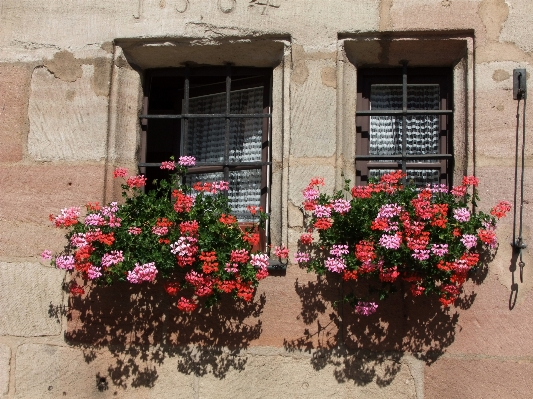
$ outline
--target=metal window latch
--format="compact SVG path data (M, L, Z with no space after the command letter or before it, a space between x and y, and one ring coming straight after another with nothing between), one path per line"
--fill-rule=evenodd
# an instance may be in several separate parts
M527 80L526 69L513 69L513 99L516 100L525 99L527 96L527 86L526 82Z

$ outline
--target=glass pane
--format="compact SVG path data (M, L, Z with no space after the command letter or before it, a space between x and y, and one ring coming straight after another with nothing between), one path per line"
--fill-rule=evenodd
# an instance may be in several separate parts
M230 162L260 162L262 159L262 135L263 119L257 118L240 118L231 120L230 127L230 143L229 158Z
M237 118L231 120L230 129L230 162L253 162L262 160L262 150L263 118ZM259 114L263 113L263 87L257 87L248 89L233 91L231 93L231 103L230 108L232 113Z
M406 175L407 182L413 181L417 187L426 187L427 184L440 184L440 169L406 169L407 177ZM369 172L369 178L380 179L382 175L390 173L397 171L396 169L370 169Z
M239 222L251 221L252 217L247 208L248 205L256 206L260 206L261 194L261 169L251 169L253 170L231 171L229 175L229 203L233 213L236 215ZM186 183L191 185L197 182L211 182L224 180L224 176L222 172L212 172L214 173L196 174L191 174L186 176Z
M225 136L225 118L199 118L197 119L189 119L188 126L188 132L185 143L185 155L194 156L198 162L211 162L220 163L224 162ZM208 111L215 114L223 111Z
M225 118L197 118L189 120L189 126L186 140L185 153L196 157L198 162L224 162L225 132ZM231 118L230 123L229 148L229 162L241 162L262 161L262 132L263 118ZM230 113L247 113L258 114L263 113L263 87L232 91L230 99ZM193 114L220 114L226 112L226 97L225 93L214 94L190 98L189 113Z
M159 162L169 160L170 156L174 155L179 148L179 141L180 121L173 119L150 119L148 123L147 145L146 152L146 162Z
M402 89L402 84L371 84L371 109L378 109L401 110L403 102Z
M261 169L251 169L253 170L234 171L230 172L230 181L229 202L232 209L240 222L252 221L252 217L247 208L247 206L260 206L261 202L261 178L262 176Z
M231 91L230 102L230 113L259 114L263 113L263 87L255 87L246 89Z
M212 173L191 174L187 174L185 180L186 180L186 184L191 186L196 183L199 182L216 182L224 180L224 176L223 172L210 172Z
M439 153L439 115L424 115L422 116L407 116L406 121L406 144L407 154L414 155L435 154ZM394 155L401 154L402 142L402 116L375 116L370 118L370 155ZM439 85L407 85L408 102L407 100L407 109L439 109L440 99L440 92ZM402 109L402 85L387 85L377 84L371 86L371 109L385 109L389 110Z

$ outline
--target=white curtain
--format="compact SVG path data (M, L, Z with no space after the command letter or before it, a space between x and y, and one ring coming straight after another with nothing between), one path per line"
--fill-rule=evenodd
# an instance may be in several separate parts
M439 115L424 115L422 116L407 116L406 121L406 146L407 154L412 155L439 154ZM372 116L370 120L370 134L369 151L370 155L394 155L401 154L402 148L402 116ZM438 110L440 106L440 98L439 85L407 85L407 108L411 110ZM376 84L371 86L371 109L375 110L384 109L395 110L402 109L402 85L394 85ZM429 183L438 183L440 174L439 169L407 169L408 180L414 180L417 185L425 185ZM368 177L378 177L393 170L377 169L371 169ZM415 162L426 163L435 162L430 160L421 160ZM392 162L384 160L380 162Z
M225 118L220 118L189 119L188 133L185 139L185 155L195 156L198 162L224 162L225 132ZM262 152L263 118L232 118L230 122L229 147L229 162L262 162ZM246 170L230 172L230 182L229 201L233 211L237 214L239 221L245 221L249 218L246 206L251 205L259 206L261 194L261 169ZM230 113L259 114L263 113L263 87L232 91L230 98ZM223 114L226 110L226 93L221 93L190 98L189 105L189 114ZM223 173L216 173L190 175L188 181L192 183L199 181L205 182L223 180Z

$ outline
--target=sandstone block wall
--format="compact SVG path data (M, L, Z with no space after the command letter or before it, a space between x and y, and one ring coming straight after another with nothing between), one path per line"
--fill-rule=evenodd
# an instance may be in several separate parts
M320 280L295 265L263 281L253 305L236 310L184 315L174 309L158 287L124 287L95 289L85 301L69 297L63 287L65 275L39 261L43 249L60 250L63 245L62 233L49 224L48 215L68 206L117 198L118 189L109 177L115 165L134 169L139 155L140 132L137 118L141 108L143 71L148 68L180 66L185 62L273 67L273 127L272 240L294 250L303 227L301 191L313 176L325 176L328 190L341 185L341 173L354 178L356 70L365 65L396 66L401 59L410 59L411 65L454 66L456 176L475 173L480 179L481 209L488 210L498 199L513 200L516 103L512 98L512 69L533 70L533 41L529 30L533 22L533 3L529 0L196 0L36 1L4 0L0 3L0 315L0 398L115 398L211 398L267 397L278 398L493 398L530 397L533 386L533 261L529 248L525 252L524 282L520 282L511 251L512 218L503 219L498 234L500 247L487 272L466 285L464 301L444 313L435 302L396 296L383 305L378 314L361 320L349 307L332 308L331 303L341 296L342 282ZM526 143L525 242L532 245L533 144ZM533 121L533 100L526 111Z

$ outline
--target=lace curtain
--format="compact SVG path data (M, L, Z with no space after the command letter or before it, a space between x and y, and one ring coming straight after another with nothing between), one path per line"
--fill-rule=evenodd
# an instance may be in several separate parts
M439 115L423 115L421 116L407 116L406 121L406 146L407 154L414 155L435 154L439 153ZM370 120L370 134L369 151L370 155L394 155L401 154L402 148L402 116L372 116ZM440 98L439 85L407 85L407 108L421 110L438 110L440 106ZM375 110L384 109L402 109L402 85L394 85L376 84L371 86L371 109ZM424 186L428 183L439 183L440 169L407 169L407 180L414 180L416 184ZM370 169L369 177L378 177L393 170L386 169ZM426 163L433 162L421 160L415 162ZM379 162L393 162L390 160L383 160Z
M212 118L198 119L189 119L188 135L185 139L185 153L196 157L197 162L224 162L225 138L225 118ZM229 149L229 162L260 162L262 158L262 132L263 118L235 118L230 120ZM261 169L246 170L230 172L230 182L229 200L231 208L241 222L246 221L249 217L246 207L250 205L259 206L261 197ZM263 113L263 87L240 90L232 91L230 98L230 113L258 114ZM200 114L226 113L226 93L215 94L191 98L189 104L189 113ZM198 181L206 182L223 180L223 172L208 173L188 176L188 182L193 183Z

